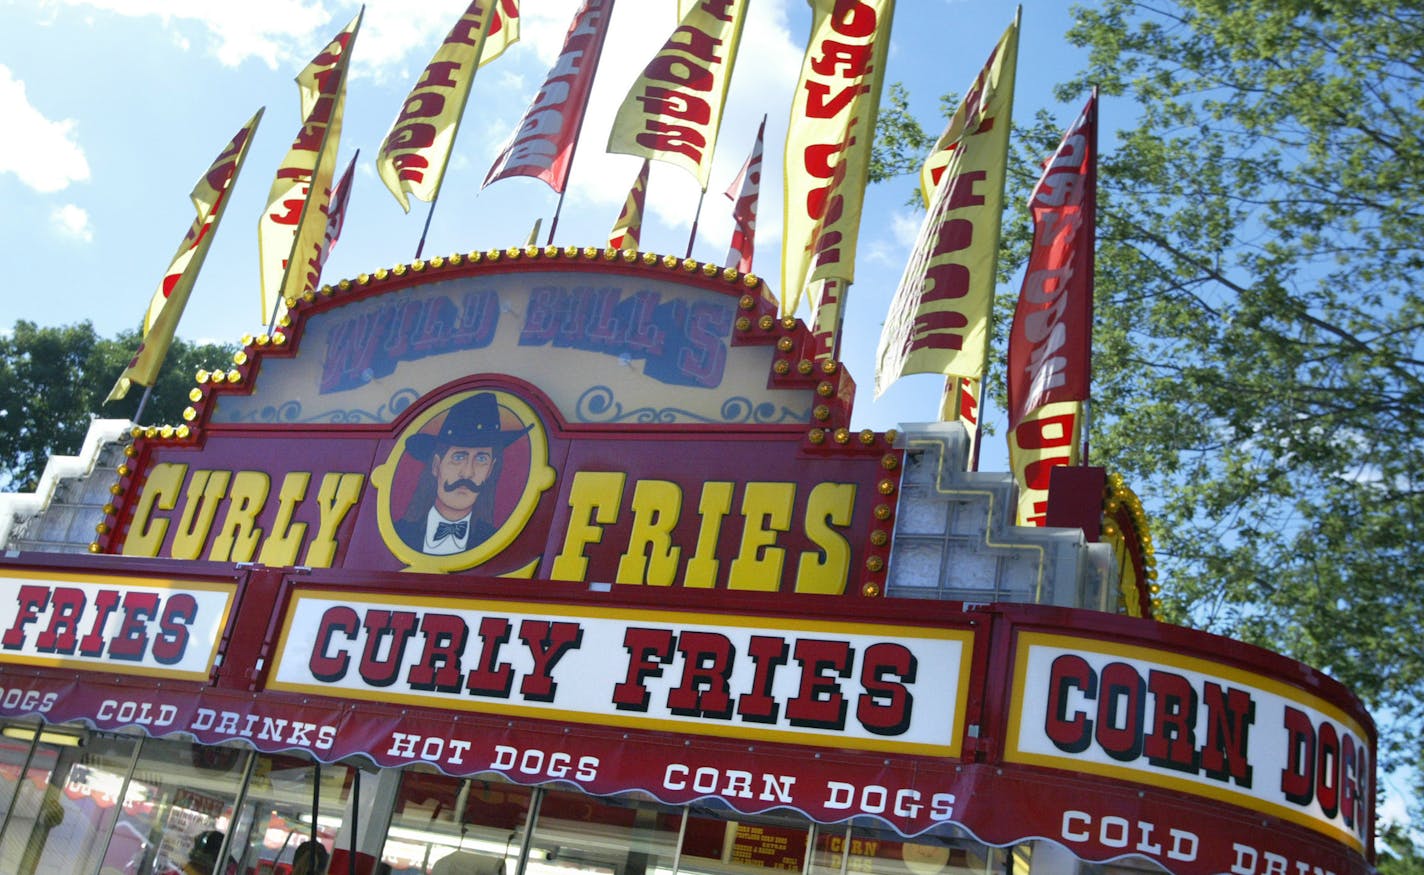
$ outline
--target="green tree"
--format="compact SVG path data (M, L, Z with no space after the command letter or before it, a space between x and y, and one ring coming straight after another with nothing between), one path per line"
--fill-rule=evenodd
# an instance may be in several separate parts
M1060 90L1060 98L1081 103L1092 83L1101 87L1104 120L1129 126L1102 130L1094 381L1093 461L1126 473L1138 493L1152 498L1166 618L1254 641L1325 669L1363 697L1381 718L1385 765L1424 765L1424 379L1424 98L1424 10L1416 0L1106 0L1079 10L1068 39L1091 52L1087 70ZM1020 140L1018 163L1042 160L1058 135L1039 124L1038 139ZM1021 254L1025 230L1020 219L1014 245Z
M42 328L20 320L9 333L0 334L0 491L33 489L50 455L77 453L92 417L132 418L142 395L142 387L134 387L126 398L104 405L104 400L138 345L138 331L126 331L111 340L99 337L87 321L72 326ZM235 347L211 344L194 345L178 339L172 346L142 419L147 423L179 423L197 369L228 367Z
M1076 11L1068 41L1089 51L1088 67L1057 94L1076 108L1096 84L1102 94L1092 460L1124 473L1152 506L1165 619L1256 642L1328 671L1362 697L1380 720L1383 767L1411 765L1424 777L1424 369L1424 44L1424 8L1415 0L1104 0ZM1023 203L1069 119L1040 114L1028 124L1016 123L1000 270L1001 283L1026 260L1031 228ZM908 112L904 94L892 92L881 111L879 180L917 168L924 136ZM1393 831L1388 871L1417 871L1421 858L1402 831ZM1002 284L995 327L1000 351L1018 289ZM1003 374L990 371L988 387L1003 402Z

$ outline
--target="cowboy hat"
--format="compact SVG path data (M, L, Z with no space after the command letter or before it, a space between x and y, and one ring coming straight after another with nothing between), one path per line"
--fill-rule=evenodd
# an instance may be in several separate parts
M437 435L420 432L408 437L405 444L406 453L427 461L438 446L487 447L502 450L526 434L533 428L533 424L526 424L520 429L504 430L501 423L499 406L493 393L480 392L459 401L448 410Z

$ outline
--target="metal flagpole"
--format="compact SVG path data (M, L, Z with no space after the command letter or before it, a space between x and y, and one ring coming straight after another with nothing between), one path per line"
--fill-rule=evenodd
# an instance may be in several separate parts
M693 247L697 232L700 219L700 214L706 194L706 189L704 188L699 197L697 208L691 228L691 231L687 247L686 258L691 258Z
M133 418L135 425L141 424L140 418L149 399L152 392L153 386L146 386Z

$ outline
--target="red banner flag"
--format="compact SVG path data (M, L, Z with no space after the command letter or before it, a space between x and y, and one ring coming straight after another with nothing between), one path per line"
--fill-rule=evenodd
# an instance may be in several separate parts
M1053 402L1087 400L1089 392L1095 252L1096 160L1096 93L1089 100L1047 164L1028 201L1034 224L1033 244L1008 342L1008 416L1011 430L1037 408Z
M650 161L645 159L639 174L632 186L624 206L610 234L609 246L614 249L638 249L643 212L650 167Z
M556 192L562 193L567 182L575 144L579 135L612 10L614 0L586 0L571 24L560 55L520 123L492 166L482 187L511 176L528 176L543 180Z
M311 265L314 285L319 283L322 270L341 233L344 223L350 195L354 182L353 177L357 159L360 153L358 148L332 193L331 201L327 209L327 221L325 234L319 250Z
M766 119L765 115L759 127L752 151L742 169L724 194L734 202L732 216L735 225L725 267L734 267L742 273L751 273L754 250L755 227L763 151L763 139Z

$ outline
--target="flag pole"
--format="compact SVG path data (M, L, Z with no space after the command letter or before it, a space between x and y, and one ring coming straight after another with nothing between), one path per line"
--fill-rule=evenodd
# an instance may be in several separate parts
M1092 362L1092 333L1095 320L1094 311L1096 259L1096 224L1098 143L1098 85L1093 84L1089 98L1092 111L1089 128L1089 147L1092 160L1090 202L1093 213L1087 225L1091 239L1087 248L1089 287L1087 291L1088 317L1086 321L1089 337L1086 366L1087 376L1083 402L1083 416L1081 458L1081 465L1085 467L1090 464L1091 386Z
M705 200L706 190L704 187L701 192L692 224L685 258L691 258L694 244L696 237L700 219L700 214Z
M427 216L423 228L422 233L415 251L414 259L419 260L423 252L434 211L440 192L443 187L443 172L442 177L438 182L427 212ZM452 141L451 148L453 148L453 136Z
M133 417L133 422L137 425L141 425L141 416L152 393L153 385L145 386L145 390L141 398Z

